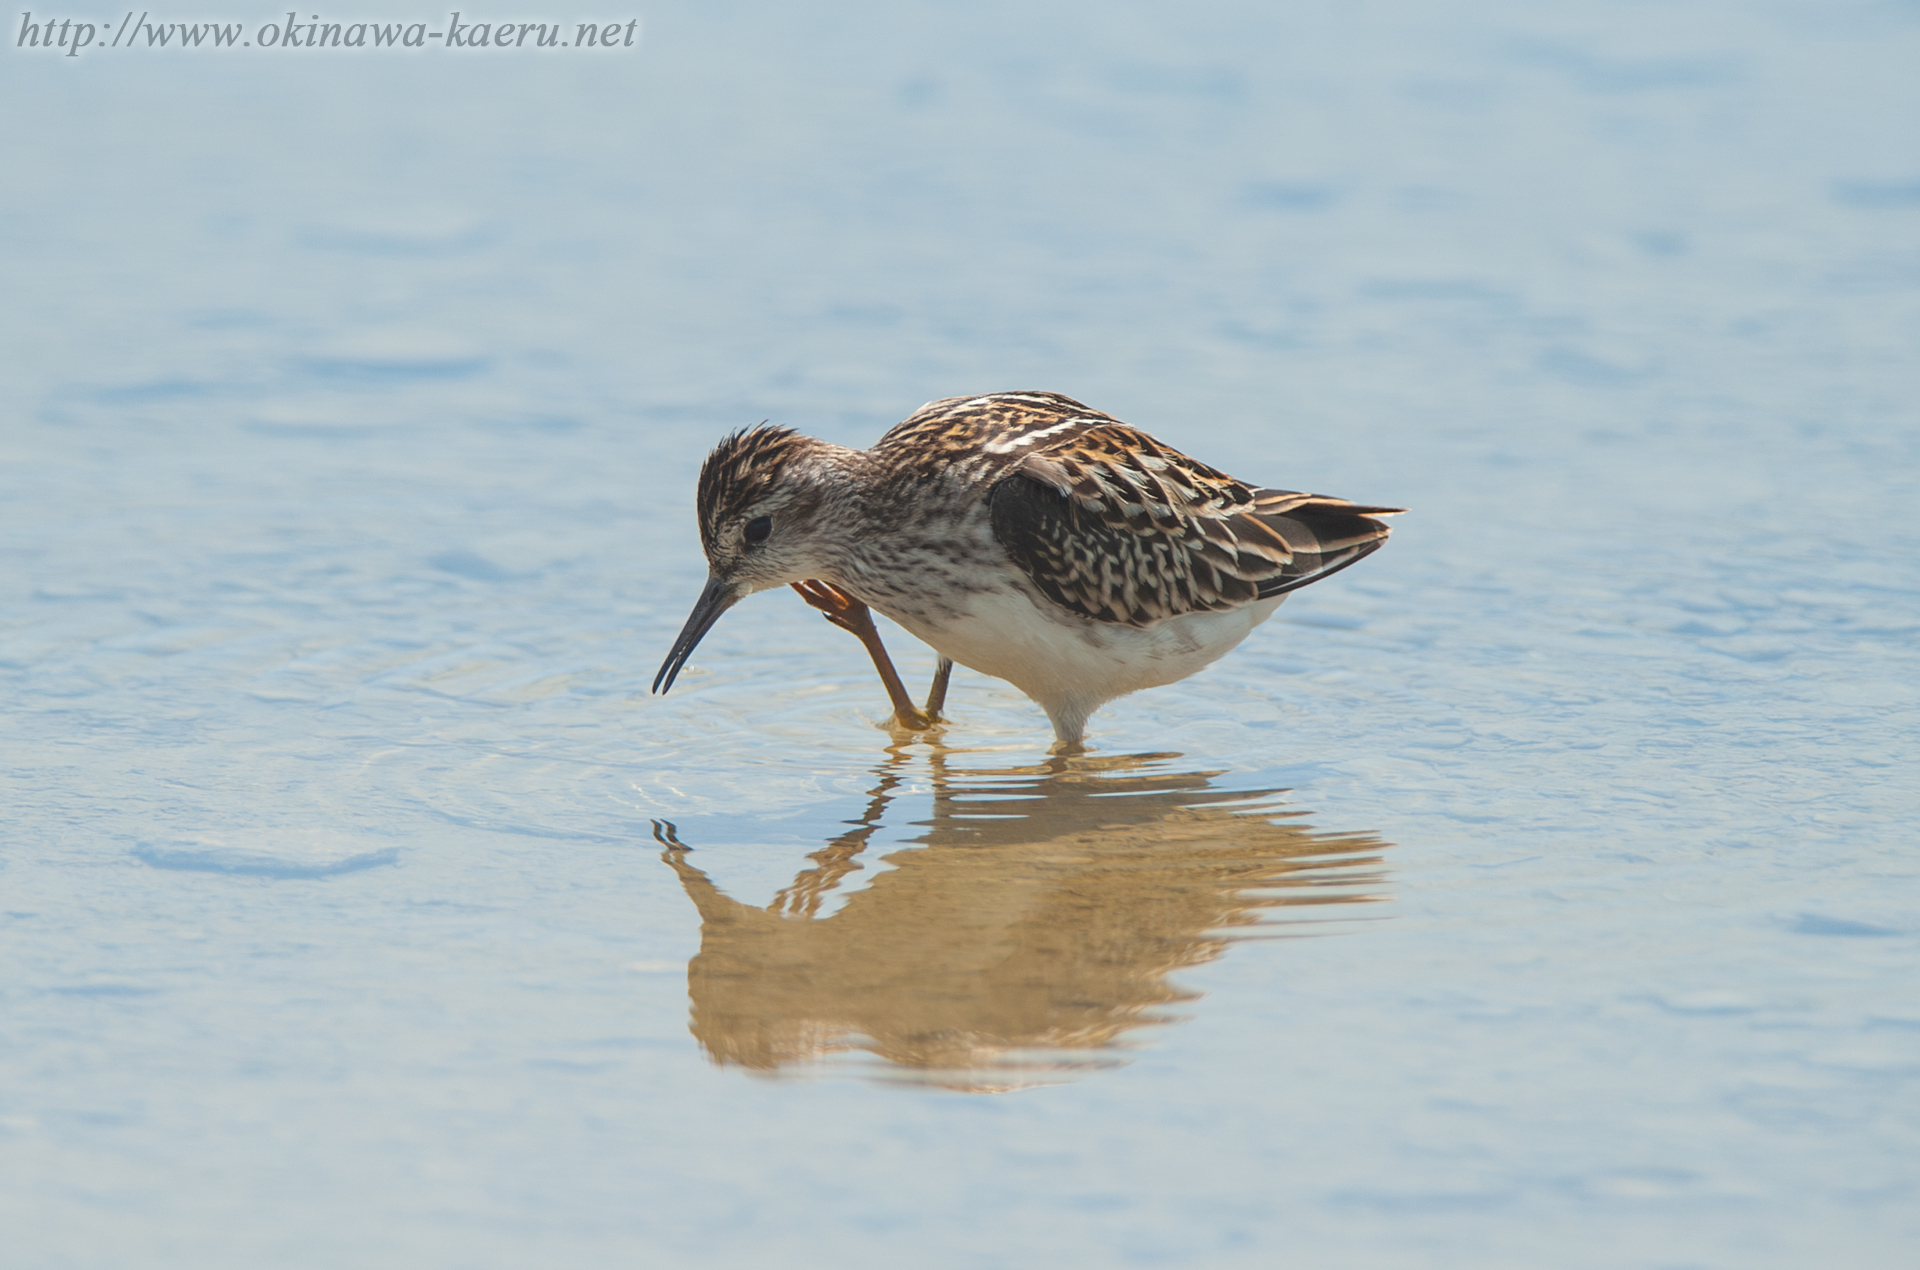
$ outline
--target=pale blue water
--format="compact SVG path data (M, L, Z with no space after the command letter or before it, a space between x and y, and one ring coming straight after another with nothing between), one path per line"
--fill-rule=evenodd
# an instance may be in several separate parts
M646 20L634 51L1 53L0 674L0 1224L9 1267L802 1266L1883 1267L1911 1265L1920 1231L1920 586L1920 79L1920 10L1910 3L1400 3L1357 5L678 5L584 16ZM1413 508L1386 551L1291 603L1218 667L1095 716L1093 761L1048 770L1044 717L1012 689L960 673L948 746L888 751L882 699L856 646L784 594L730 613L669 698L645 690L704 575L689 507L699 458L722 431L766 418L860 445L931 397L1013 387L1064 390L1244 478ZM932 657L893 637L915 680Z

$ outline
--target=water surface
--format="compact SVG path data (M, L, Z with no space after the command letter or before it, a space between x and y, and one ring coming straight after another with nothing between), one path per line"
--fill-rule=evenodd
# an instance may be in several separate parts
M22 1266L1047 1266L1904 1267L1920 1234L1920 866L1915 866L1920 338L1920 14L1891 2L1197 6L677 5L647 10L634 52L0 54L0 349L0 796L0 1230ZM1217 667L1098 713L1084 759L1050 758L1044 715L1013 690L962 671L939 743L900 743L860 648L784 592L727 615L669 697L646 688L704 577L690 506L699 459L722 432L765 419L862 446L931 397L1023 387L1068 392L1244 479L1410 508L1384 552L1303 593ZM890 629L904 671L923 683L933 656Z

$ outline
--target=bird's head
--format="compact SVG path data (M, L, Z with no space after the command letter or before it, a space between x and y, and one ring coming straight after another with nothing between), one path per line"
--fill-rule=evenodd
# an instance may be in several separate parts
M827 556L836 528L848 525L851 497L844 465L854 453L785 428L761 426L724 437L705 461L698 483L697 506L701 539L710 570L708 582L654 682L655 692L667 691L699 641L725 611L748 594L832 572Z

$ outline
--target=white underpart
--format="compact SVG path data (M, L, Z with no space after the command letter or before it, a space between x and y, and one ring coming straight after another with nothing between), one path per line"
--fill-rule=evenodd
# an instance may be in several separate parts
M1124 694L1185 679L1224 655L1274 612L1284 597L1276 597L1227 611L1194 613L1166 619L1143 628L1052 616L1016 590L979 593L968 599L959 618L944 618L936 627L904 615L889 614L907 630L959 664L1014 684L1044 708L1062 744L1079 744L1086 719L1099 706Z

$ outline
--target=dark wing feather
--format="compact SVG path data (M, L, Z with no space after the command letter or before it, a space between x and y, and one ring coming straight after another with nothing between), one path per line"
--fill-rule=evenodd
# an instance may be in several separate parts
M1357 505L1341 499L1247 486L1123 424L1099 425L1023 458L991 491L990 511L995 537L1042 592L1062 606L1095 620L1140 626L1184 613L1233 609L1296 589L1353 564L1383 544L1389 528L1376 518L1400 509Z

